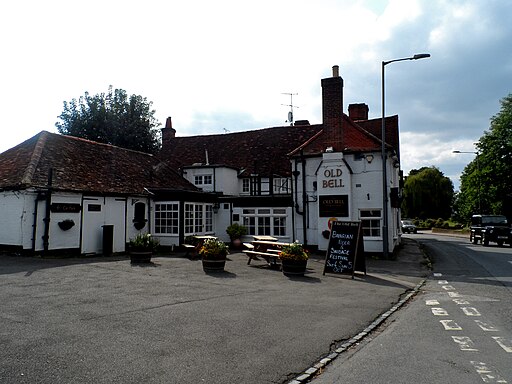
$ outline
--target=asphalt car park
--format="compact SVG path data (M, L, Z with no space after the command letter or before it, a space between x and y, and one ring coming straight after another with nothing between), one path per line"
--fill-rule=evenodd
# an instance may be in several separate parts
M132 265L126 256L60 259L46 259L0 255L0 299L2 306L0 317L0 381L7 383L202 383L242 382L247 383L274 383L285 382L309 367L341 342L355 335L398 301L402 294L416 285L428 271L421 265L422 255L410 239L397 261L368 259L368 275L357 274L353 280L347 275L323 274L324 259L322 255L313 256L309 261L307 274L301 278L287 278L280 271L269 269L262 260L247 265L247 257L241 253L230 254L225 273L204 274L200 260L191 260L180 254L156 256L149 265Z

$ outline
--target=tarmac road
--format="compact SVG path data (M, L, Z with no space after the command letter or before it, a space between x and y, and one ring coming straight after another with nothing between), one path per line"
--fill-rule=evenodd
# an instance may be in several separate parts
M155 257L149 266L132 266L128 257L52 259L0 256L0 383L284 383L294 379L366 327L401 299L402 295L417 285L429 272L424 265L422 254L413 240L406 239L396 261L367 260L368 275L357 274L354 280L345 275L323 274L323 256L312 257L308 263L308 274L303 278L286 278L281 272L268 269L262 261L254 261L248 267L246 255L240 253L230 254L225 273L216 275L203 273L200 260L190 260L179 254Z

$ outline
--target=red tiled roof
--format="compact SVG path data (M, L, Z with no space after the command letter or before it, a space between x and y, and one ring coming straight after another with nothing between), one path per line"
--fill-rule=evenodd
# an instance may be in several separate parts
M399 134L398 115L394 115L392 116L386 117L386 143L390 145L399 153ZM380 140L382 132L382 121L381 117L376 119L356 121L356 124L360 126L367 131L376 137Z
M282 176L289 176L291 172L290 161L285 155L308 140L322 129L322 125L301 125L299 126L288 126L268 128L250 131L222 134L171 138L168 143L164 143L159 157L166 161L174 168L206 163L206 150L208 154L208 164L213 165L222 165L238 169L242 175L257 174L261 176L277 175Z
M337 151L361 152L366 151L378 151L381 147L380 135L381 131L381 119L353 122L347 115L343 114L341 144L333 141L332 128L322 124L293 126L275 127L235 133L171 138L168 142L164 143L159 156L175 169L198 164L205 165L207 156L209 165L221 165L238 169L242 175L256 174L263 176L277 175L282 176L289 176L291 172L289 157L296 155L302 150L305 155L315 155L324 152L326 148L332 146ZM387 142L397 149L398 143L398 116L387 117Z
M4 153L0 154L0 189L20 189L30 187L45 187L48 182L49 169L53 167L53 189L97 193L144 194L144 188L166 188L172 190L185 190L196 191L196 187L189 183L176 172L161 162L153 155L112 146L74 137L60 135L43 131L38 134Z

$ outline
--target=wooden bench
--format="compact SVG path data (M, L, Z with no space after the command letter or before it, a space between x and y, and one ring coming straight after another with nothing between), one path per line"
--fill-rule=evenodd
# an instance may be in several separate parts
M243 252L249 257L248 264L247 262L248 266L252 260L258 257L261 257L266 260L266 261L270 266L275 268L275 267L279 265L277 262L279 259L279 255L274 253L261 252L249 250L244 250Z
M195 246L190 244L182 244L182 247L185 248L186 252L185 256L187 257L189 256L189 252L193 251L194 249L195 251Z
M249 249L250 250L254 250L254 245L250 243L243 243L243 246Z

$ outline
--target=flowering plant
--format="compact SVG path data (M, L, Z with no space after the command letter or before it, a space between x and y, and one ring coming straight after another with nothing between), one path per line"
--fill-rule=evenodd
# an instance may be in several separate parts
M282 260L308 260L309 256L307 251L301 243L295 242L282 248L279 255Z
M225 243L220 240L216 239L206 239L199 251L199 253L203 259L210 259L215 260L220 259L224 259L228 253L228 247Z
M150 233L146 233L144 234L140 233L133 239L131 239L129 243L130 249L137 251L155 251L159 244L158 240L152 238Z

